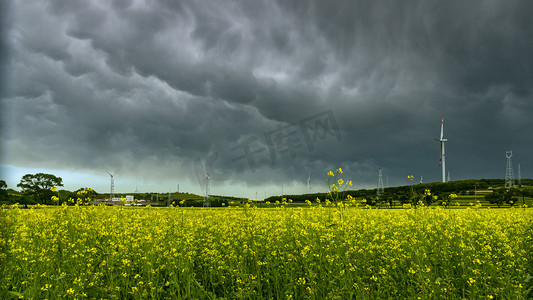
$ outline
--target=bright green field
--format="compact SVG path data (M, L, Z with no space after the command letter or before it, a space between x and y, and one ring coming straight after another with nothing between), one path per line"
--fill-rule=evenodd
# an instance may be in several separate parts
M532 296L533 209L469 209L455 210L436 208L395 210L311 207L307 208L222 208L218 209L105 207L55 207L43 209L21 209L5 207L0 210L0 272L0 298L56 299L61 298L154 299L328 299L403 299L407 298L436 299L523 299Z

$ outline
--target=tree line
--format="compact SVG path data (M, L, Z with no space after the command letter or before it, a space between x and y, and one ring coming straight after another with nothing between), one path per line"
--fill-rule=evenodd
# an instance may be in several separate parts
M340 192L342 199L346 199L350 196L359 199L364 198L367 205L376 206L387 204L392 206L394 203L405 204L410 204L415 206L420 204L429 205L435 204L442 205L450 205L453 200L451 195L474 195L475 190L490 190L494 192L484 195L485 199L491 203L500 206L504 204L514 205L526 197L533 197L533 189L519 189L520 187L533 185L533 179L522 179L521 185L511 188L503 188L505 181L504 179L473 179L471 180L452 181L444 183L440 182L409 185L385 188L381 195L377 196L377 189L369 189L347 190ZM264 200L272 203L283 200L282 198L290 199L294 202L305 202L306 200L313 201L318 198L322 200L328 199L327 193L315 193L311 194L271 196Z
M533 189L507 188L503 188L506 180L500 179L481 179L477 180L466 180L443 183L439 182L435 183L416 184L385 188L383 193L378 196L375 189L344 190L340 195L344 200L349 196L355 198L365 198L367 205L376 206L387 204L391 206L395 203L417 205L421 203L428 205L436 204L443 205L449 205L452 200L450 196L454 194L465 195L473 195L475 190L490 190L494 191L485 195L485 199L491 203L500 206L505 204L512 205L524 201L525 197L533 197ZM0 180L0 204L11 204L15 203L26 204L60 204L68 199L79 199L81 191L83 199L95 199L99 194L92 189L81 188L73 192L65 190L56 190L64 184L62 178L51 174L38 173L24 175L18 185L22 192L18 192L8 188L5 181ZM264 200L274 203L282 198L290 199L294 202L304 202L308 200L313 201L318 198L324 201L327 197L327 193L316 193L312 194L272 196ZM241 202L245 199L225 196L211 196L211 205L216 206L226 206L231 202ZM176 206L203 206L203 200L190 198L185 201L176 201ZM533 186L533 179L522 179L522 185ZM162 197L159 201L164 204L168 201Z
M71 205L78 203L87 203L91 200L108 196L98 193L90 188L85 187L72 191L57 188L63 186L63 179L52 174L40 173L35 174L27 174L22 177L20 183L16 186L21 189L21 193L13 189L9 189L5 181L0 179L0 204L31 204L60 205L64 203ZM159 200L158 205L164 206L168 205L190 207L199 207L203 206L203 197L187 193L174 194L170 201L163 192L160 197L154 197L154 194L138 193L132 193L138 198L156 202ZM241 201L246 199L241 198L222 196L210 196L210 205L214 207L228 206L230 201Z

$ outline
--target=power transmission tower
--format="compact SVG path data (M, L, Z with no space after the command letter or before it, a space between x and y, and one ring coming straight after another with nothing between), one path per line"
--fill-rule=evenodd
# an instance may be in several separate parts
M379 168L378 177L377 198L378 200L381 194L382 195L384 193L383 180L382 176L382 172L381 168Z
M507 165L506 170L505 187L511 188L514 184L514 174L513 170L511 156L512 158L512 151L506 151Z

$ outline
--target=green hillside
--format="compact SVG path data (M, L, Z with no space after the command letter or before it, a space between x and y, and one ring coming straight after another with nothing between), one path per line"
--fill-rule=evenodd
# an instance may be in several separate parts
M490 195L495 191L499 192L504 189L505 180L501 179L483 179L475 180L469 180L453 181L445 183L437 182L384 188L384 194L377 198L377 189L371 189L347 190L341 193L343 200L350 196L360 203L365 199L364 203L374 206L385 206L392 203L392 207L397 207L409 202L413 192L416 196L421 198L427 189L429 190L432 196L438 196L431 205L441 205L446 201L449 207L466 207L481 204L482 207L498 207L498 203L491 203L485 196ZM514 187L510 190L513 199L513 203L500 203L500 207L508 207L512 205L519 205L526 204L531 207L533 204L533 179L522 179L522 185ZM309 199L313 204L318 197L322 201L326 199L326 193L315 193L314 194L288 195L282 196L287 199L291 199L293 203L302 203ZM272 203L281 200L281 196L273 196L264 200ZM453 199L449 199L450 194L454 194L458 196Z

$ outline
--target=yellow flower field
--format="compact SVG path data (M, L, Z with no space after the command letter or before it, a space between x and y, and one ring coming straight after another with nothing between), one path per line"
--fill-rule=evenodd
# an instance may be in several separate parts
M59 298L156 299L259 299L407 298L484 299L499 298L522 299L532 295L532 265L533 209L450 210L438 208L391 210L322 207L261 209L252 207L215 209L89 206L85 207L63 207L7 208L0 209L0 259L1 265L0 298L55 299Z

